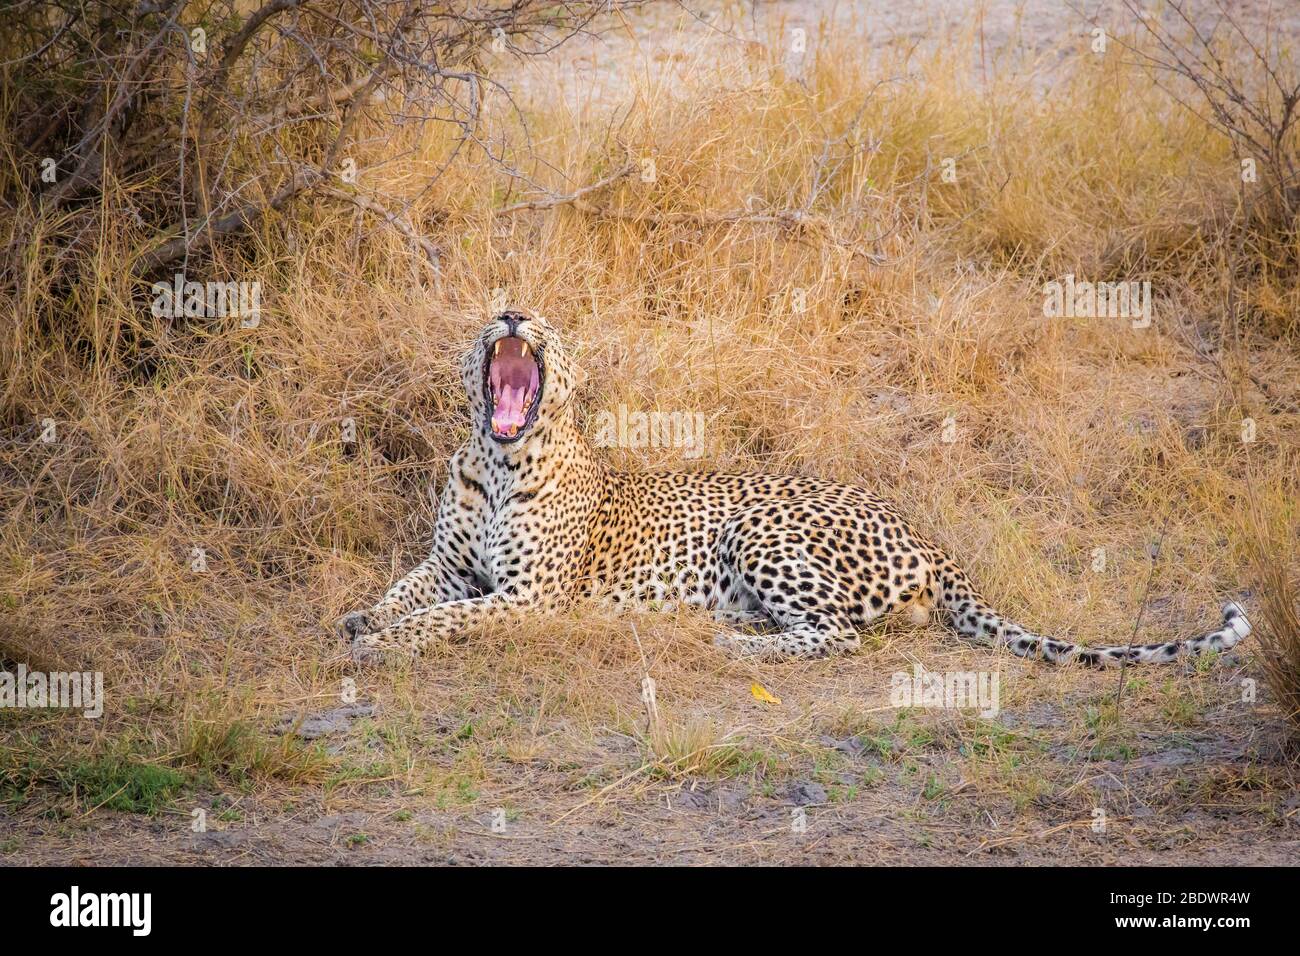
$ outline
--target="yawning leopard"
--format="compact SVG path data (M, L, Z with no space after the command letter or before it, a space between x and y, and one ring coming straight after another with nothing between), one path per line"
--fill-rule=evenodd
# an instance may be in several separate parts
M573 419L575 377L555 330L543 319L513 309L492 318L462 361L462 379L471 405L472 436L450 461L429 557L393 586L373 608L340 618L338 627L359 662L394 652L416 653L474 626L531 608L543 613L589 597L625 601L682 602L711 609L726 623L765 622L775 630L751 633L728 629L716 642L732 652L773 658L822 656L859 647L861 629L880 616L902 611L919 623L938 610L966 638L1053 662L1169 662L1182 655L1230 649L1252 629L1239 604L1223 605L1223 626L1195 637L1145 645L1087 647L1030 632L994 612L958 564L909 525L889 503L863 487L803 477L745 473L623 473L610 469L588 444Z

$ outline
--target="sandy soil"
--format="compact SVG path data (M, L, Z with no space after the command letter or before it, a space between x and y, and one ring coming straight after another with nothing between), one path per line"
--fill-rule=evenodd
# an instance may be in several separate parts
M878 60L882 55L910 49L922 52L945 47L969 34L977 38L969 68L973 77L985 80L1003 71L1032 71L1041 87L1049 88L1062 58L1089 48L1096 29L1105 29L1111 37L1131 32L1134 20L1121 0L971 0L959 3L943 0L776 0L724 3L690 1L651 7L628 14L619 26L595 36L577 37L545 59L514 63L512 88L524 96L554 97L558 92L576 110L606 111L633 94L633 87L669 83L696 64L739 50L784 51L783 64L796 71L810 60L820 35L857 40L864 59ZM1300 8L1270 0L1236 0L1227 6L1234 21L1254 36L1295 37L1300 31ZM1180 6L1205 33L1226 29L1218 0L1191 0Z
M5 864L177 865L326 864L379 865L466 864L735 864L764 863L930 865L1034 864L1135 865L1293 865L1300 860L1300 799L1294 795L1264 813L1212 805L1179 807L1155 802L1188 776L1245 775L1253 756L1207 744L1198 750L1170 749L1133 761L1101 761L1080 769L1080 783L1099 781L1116 793L1140 794L1100 832L1088 814L1030 831L998 817L1010 808L960 791L933 802L919 799L910 775L885 766L887 781L852 801L832 802L826 786L812 779L794 779L772 795L752 792L745 782L701 780L648 788L589 805L571 794L572 781L564 774L529 771L519 785L537 796L529 808L495 823L492 813L428 809L429 801L379 793L330 801L311 794L292 809L237 802L239 823L213 823L206 833L191 833L187 814L151 818L99 810L91 819L44 825L22 822L23 847L0 857ZM844 761L842 779L858 779L866 769L881 769L879 761L862 754ZM0 814L0 845L6 832L19 833L17 821ZM803 831L794 823L802 808Z

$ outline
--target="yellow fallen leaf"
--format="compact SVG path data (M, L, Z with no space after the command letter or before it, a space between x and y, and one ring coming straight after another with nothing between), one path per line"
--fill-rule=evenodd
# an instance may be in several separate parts
M761 702L778 705L782 702L759 683L753 683L751 686L751 693L755 699Z

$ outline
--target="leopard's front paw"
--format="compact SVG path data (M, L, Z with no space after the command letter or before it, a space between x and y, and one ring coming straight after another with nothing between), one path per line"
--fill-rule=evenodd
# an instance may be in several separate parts
M345 642L353 642L358 638L375 630L374 623L369 612L365 611L355 611L341 617L334 622L333 628L339 639Z
M738 658L751 655L753 651L743 635L733 633L719 632L713 637L713 646L729 656Z
M385 649L377 645L372 635L361 635L351 642L350 657L354 663L362 666L383 664Z
M721 632L714 635L713 645L731 658L771 662L782 659L769 637L762 635L752 635L736 632Z

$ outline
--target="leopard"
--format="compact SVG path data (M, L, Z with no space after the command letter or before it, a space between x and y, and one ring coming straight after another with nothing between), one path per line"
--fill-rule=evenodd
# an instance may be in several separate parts
M574 409L582 376L550 320L514 306L491 317L460 360L460 378L469 402L470 436L448 463L428 557L389 588L373 606L341 616L333 625L357 665L418 656L474 630L529 614L553 614L589 599L620 605L701 608L721 624L714 642L726 654L772 661L823 657L857 650L873 621L899 613L919 625L940 617L963 640L1054 664L1111 665L1158 663L1230 649L1252 631L1242 605L1233 599L1221 605L1222 625L1196 636L1152 643L1087 645L1032 632L992 608L960 564L911 525L892 504L867 487L796 475L694 471L617 471L584 436Z

